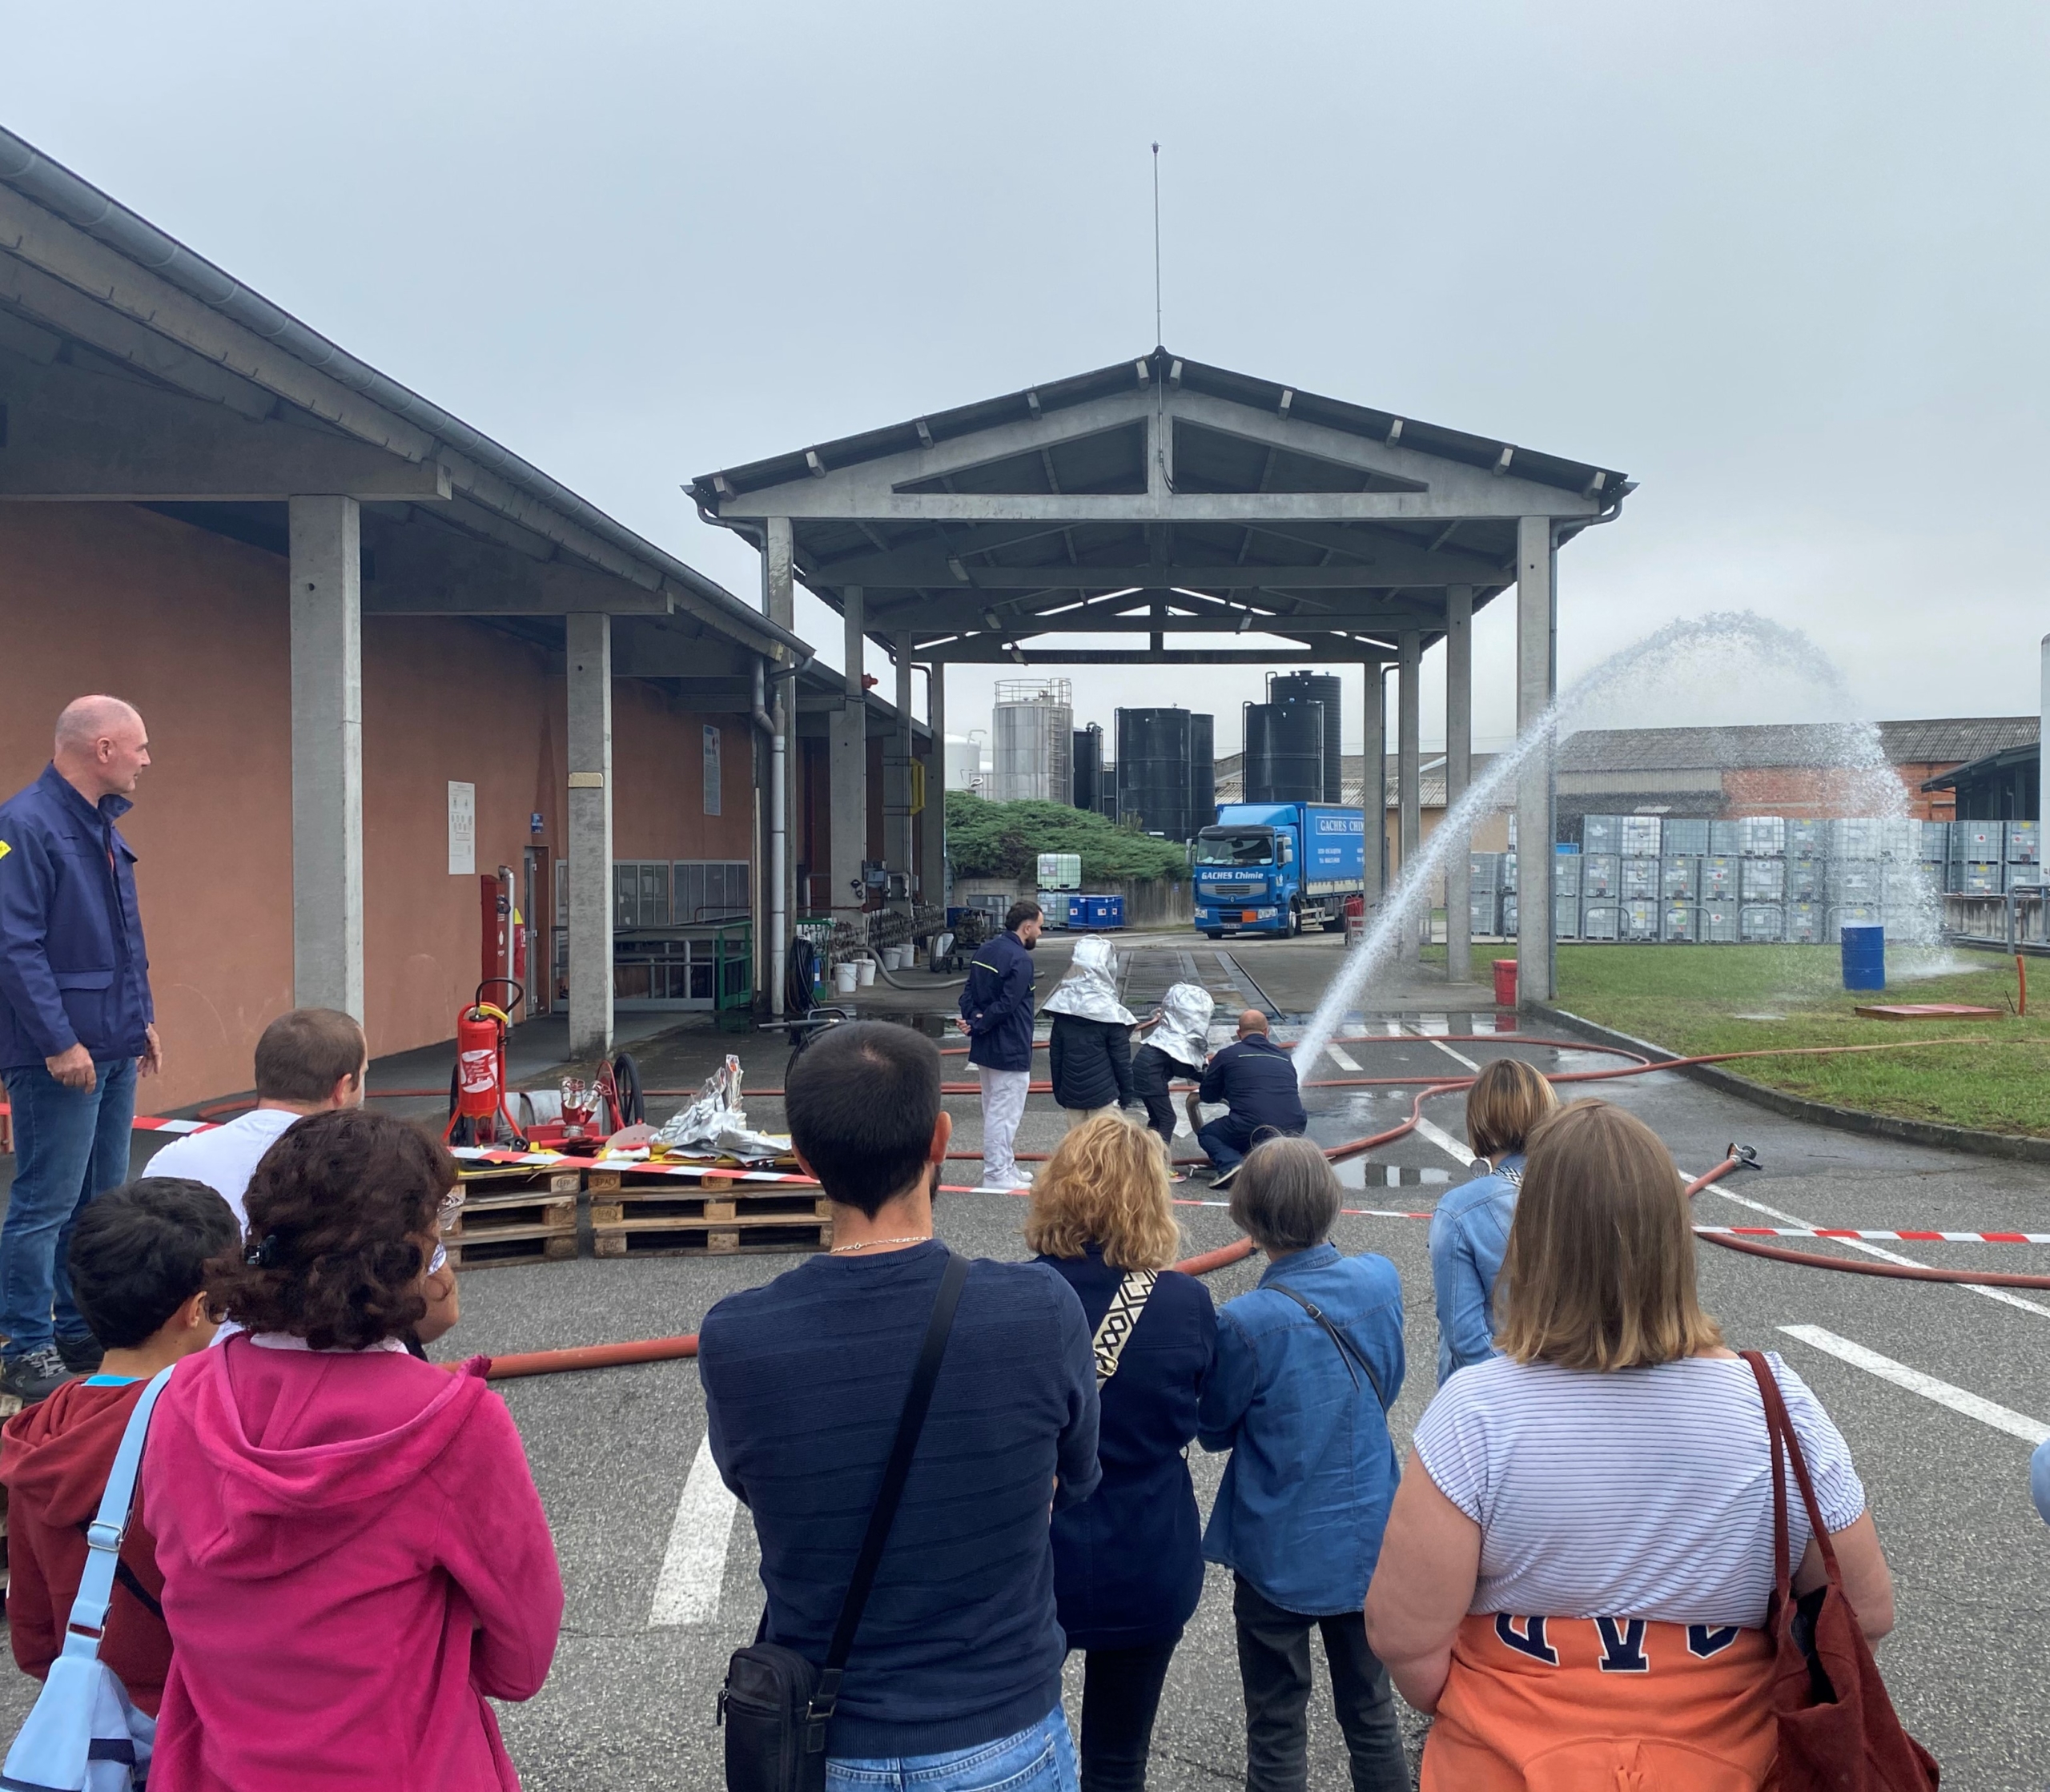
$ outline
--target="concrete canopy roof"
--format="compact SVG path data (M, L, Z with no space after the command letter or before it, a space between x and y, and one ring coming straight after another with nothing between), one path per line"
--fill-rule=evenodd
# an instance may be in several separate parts
M689 488L706 520L762 542L770 518L790 518L797 577L836 609L859 587L869 631L880 642L908 628L920 658L1063 665L1169 659L1258 661L1393 658L1399 632L1441 633L1447 586L1468 586L1477 607L1514 582L1517 519L1550 516L1562 540L1614 514L1631 484L1615 470L1531 451L1188 360L1160 348L1147 356L1047 384L700 476ZM1165 633L1278 637L1281 649L1164 651ZM1151 635L1148 651L1027 645L1038 635Z
M746 673L752 655L794 664L808 656L804 643L702 574L644 539L509 450L341 348L10 132L0 131L0 499L144 503L261 547L283 542L285 503L292 495L349 495L362 503L365 613L529 618L528 629L561 637L560 616L591 610L636 617L698 649L695 668Z

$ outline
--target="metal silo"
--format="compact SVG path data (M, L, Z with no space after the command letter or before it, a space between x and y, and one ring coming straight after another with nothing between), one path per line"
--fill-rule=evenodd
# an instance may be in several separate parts
M1116 710L1115 717L1119 820L1133 823L1144 832L1180 842L1192 838L1196 827L1209 822L1209 812L1197 821L1193 817L1195 717L1185 709L1170 707Z
M1248 703L1244 707L1244 801L1252 803L1322 802L1326 786L1324 706L1320 701Z
M1191 794L1190 837L1214 822L1216 810L1215 786L1214 716L1196 712L1191 716Z
M1070 805L1072 800L1072 729L1071 686L1067 679L1000 681L996 685L993 722L993 754L990 795L997 802L1034 800Z
M1268 701L1270 704L1315 702L1322 705L1323 775L1321 794L1304 799L1337 805L1342 802L1342 681L1337 675L1299 672L1285 674L1269 673L1268 681Z
M1072 732L1072 802L1075 808L1094 812L1101 809L1103 787L1102 729L1094 723Z

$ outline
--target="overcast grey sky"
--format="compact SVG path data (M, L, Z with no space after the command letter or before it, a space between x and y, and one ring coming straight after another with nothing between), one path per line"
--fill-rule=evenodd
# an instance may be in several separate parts
M689 475L1140 354L1154 342L1148 143L1161 140L1167 344L1188 356L1627 471L1642 484L1621 518L1561 556L1562 677L1675 616L1748 605L1806 630L1839 660L1867 712L1882 717L2033 712L2049 603L2029 554L2046 516L2044 291L2050 9L2021 0L1626 8L1611 4L844 6L352 1L349 6L123 3L1 6L0 120L353 351L488 432L753 601L754 556L699 521L678 487ZM1801 719L1802 694L1734 667L1728 681L1645 694L1642 721ZM1477 730L1499 737L1511 725L1509 604L1477 622ZM1181 669L1172 695L1219 712L1220 750L1236 744L1244 673ZM1164 697L1156 677L1078 670L1078 719ZM986 721L987 674L951 674L949 723ZM798 625L838 661L838 623L804 598ZM1426 664L1426 734L1442 725L1436 654Z

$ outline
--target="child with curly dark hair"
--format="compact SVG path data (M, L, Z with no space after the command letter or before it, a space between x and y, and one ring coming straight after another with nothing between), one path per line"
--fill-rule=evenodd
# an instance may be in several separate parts
M308 1115L270 1147L248 1187L245 1249L209 1275L208 1293L242 1332L181 1364L158 1404L142 1474L175 1649L163 1699L151 1781L166 1792L228 1786L246 1792L375 1785L390 1792L496 1792L518 1784L486 1698L524 1700L538 1691L551 1665L563 1597L552 1538L512 1420L483 1381L484 1358L451 1371L410 1356L404 1340L429 1312L428 1280L442 1226L460 1202L455 1159L424 1131L380 1115L346 1110Z

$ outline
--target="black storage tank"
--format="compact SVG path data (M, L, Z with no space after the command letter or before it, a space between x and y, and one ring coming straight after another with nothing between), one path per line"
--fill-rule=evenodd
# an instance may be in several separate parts
M1251 803L1321 802L1325 788L1324 705L1319 701L1244 705L1244 801Z
M1337 675L1300 672L1268 674L1268 701L1270 704L1315 702L1323 705L1323 777L1320 798L1311 798L1334 805L1342 802L1342 682Z
M1215 788L1214 716L1198 712L1192 716L1191 797L1191 837L1214 822L1216 807Z
M1082 810L1095 811L1100 808L1102 795L1102 731L1099 725L1091 724L1084 729L1073 731L1072 773L1072 806Z
M1194 715L1179 707L1117 709L1115 724L1119 819L1134 823L1146 833L1180 842L1192 838L1191 803L1193 783Z

